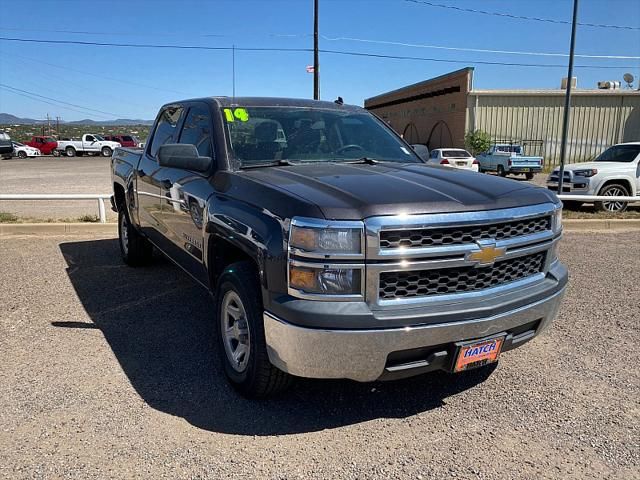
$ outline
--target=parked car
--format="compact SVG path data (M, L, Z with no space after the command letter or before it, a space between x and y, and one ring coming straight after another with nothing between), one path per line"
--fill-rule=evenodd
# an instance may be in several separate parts
M114 209L118 212L119 243L123 261L134 267L150 261L154 246L173 260L215 296L212 318L223 368L231 384L247 397L263 397L284 389L294 376L317 378L346 378L364 382L402 378L436 370L459 372L492 364L504 352L522 345L546 329L558 311L567 281L567 269L556 259L557 245L562 235L561 204L554 193L527 183L516 184L498 177L427 166L397 134L369 112L359 107L310 100L213 97L168 103L159 111L145 150L117 147L111 161ZM285 131L286 145L277 141L279 127Z
M5 131L0 131L0 158L7 159L12 158L13 152L13 147L11 139L9 135Z
M467 151L463 149L449 148L433 149L429 157L428 163L440 164L441 165L478 172L479 170L479 161Z
M136 137L129 135L104 135L103 138L108 141L118 142L123 147L135 148L140 146L140 141Z
M592 162L571 164L565 166L562 194L601 196L635 196L640 195L640 142L629 142L615 145L607 149ZM613 200L609 202L594 202L595 207L598 211L621 212L627 209L628 203ZM554 192L558 191L559 168L555 168L547 180L547 187ZM568 206L576 208L585 202L574 201L563 202Z
M25 145L36 148L40 151L42 155L50 155L59 156L60 152L57 150L58 144L54 137L48 136L33 136L29 142L25 142Z
M73 157L77 155L88 154L92 154L101 155L105 157L111 157L114 149L121 146L119 142L108 141L99 135L93 134L84 134L81 140L59 140L57 149L69 157Z
M422 144L414 144L412 145L411 145L413 149L416 153L423 161L427 162L429 159L430 154L429 150L427 146Z
M489 171L494 172L503 177L509 174L524 174L528 180L532 179L535 173L542 171L543 163L543 158L535 156L524 156L522 145L501 143L492 146L489 151L479 154L477 158L479 162L479 168L481 172L485 172Z
M36 148L31 147L18 142L12 142L13 150L13 155L18 157L22 159L29 157L36 157L41 155L41 151Z

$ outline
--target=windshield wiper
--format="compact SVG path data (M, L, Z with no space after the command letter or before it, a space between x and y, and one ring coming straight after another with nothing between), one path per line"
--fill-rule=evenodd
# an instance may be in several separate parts
M259 168L275 166L292 166L297 164L293 163L286 159L281 159L271 162L261 163L242 165L239 169L246 169Z
M363 164L374 165L380 163L380 161L369 157L362 157L360 158L352 161L342 162L340 163L351 164Z

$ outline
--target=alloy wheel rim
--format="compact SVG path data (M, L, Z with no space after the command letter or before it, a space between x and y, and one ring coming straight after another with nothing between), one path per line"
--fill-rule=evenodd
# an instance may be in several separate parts
M128 253L128 225L127 220L125 215L124 214L122 215L120 233L122 248L125 255L129 254Z
M249 327L245 308L238 294L235 291L231 290L225 293L223 298L220 318L222 334L225 352L229 363L236 372L241 373L245 371L249 362L250 352L250 342Z
M622 210L626 204L625 202L613 201L609 202L603 202L604 208L609 211L614 212ZM611 197L620 196L625 196L625 192L620 188L616 187L612 187L605 192L603 196L613 196Z

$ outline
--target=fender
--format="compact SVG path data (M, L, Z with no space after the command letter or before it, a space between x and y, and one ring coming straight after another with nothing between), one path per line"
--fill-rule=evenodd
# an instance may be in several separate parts
M209 270L209 245L219 241L229 243L256 261L258 268L262 285L272 291L281 291L286 292L286 286L283 279L286 279L286 237L288 230L287 222L268 210L219 194L215 194L208 199L207 206L207 220L204 230L204 257L205 265Z
M599 195L602 188L605 183L609 183L613 181L619 181L621 180L630 185L631 187L630 195L633 196L637 195L637 191L636 184L637 179L630 175L620 174L609 175L605 172L603 176L594 187L594 195Z

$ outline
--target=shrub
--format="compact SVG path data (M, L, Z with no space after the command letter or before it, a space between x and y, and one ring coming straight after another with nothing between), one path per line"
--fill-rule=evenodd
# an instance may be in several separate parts
M480 153L487 151L491 146L491 136L487 132L480 130L476 130L470 131L465 135L465 144L467 148L474 156Z

